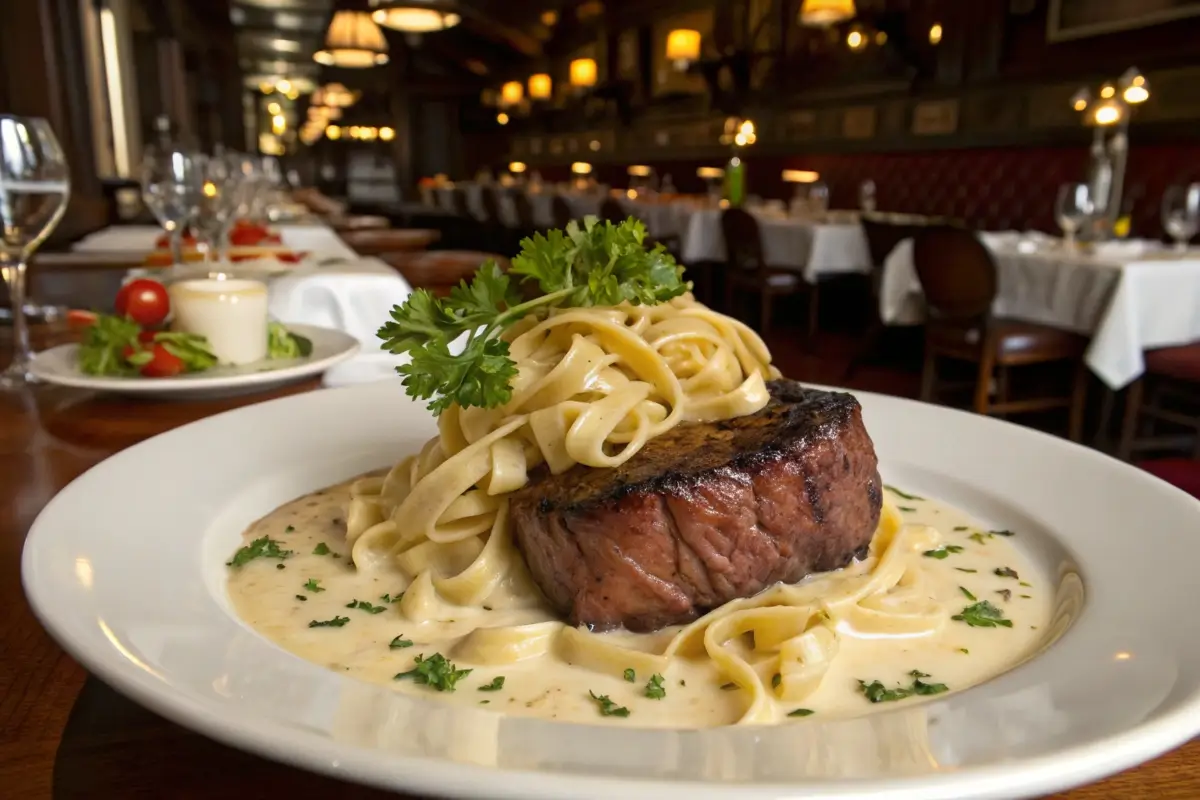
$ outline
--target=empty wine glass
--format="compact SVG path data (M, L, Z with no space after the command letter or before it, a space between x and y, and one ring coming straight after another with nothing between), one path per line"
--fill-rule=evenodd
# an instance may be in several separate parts
M9 288L14 334L14 350L11 363L0 376L0 386L7 388L19 387L32 379L29 367L31 359L28 325L25 315L25 282L28 259L56 227L64 214L69 196L69 173L65 156L50 126L44 119L0 115L0 252L0 269Z
M1187 251L1189 241L1200 231L1200 183L1195 183L1188 186L1171 186L1165 191L1162 202L1162 219L1163 227L1171 238L1175 240L1175 249L1180 252Z
M198 214L203 183L198 162L193 154L179 146L167 144L148 148L142 164L141 177L143 201L169 235L169 245L173 264L184 263L182 239L190 224Z
M232 162L223 155L197 156L201 181L197 227L203 243L205 263L225 260L227 255L227 233L238 207L238 192L240 183Z
M1083 183L1069 183L1061 186L1058 192L1055 210L1057 223L1064 233L1064 245L1070 249L1075 246L1077 234L1092 216L1095 210L1095 205L1090 187Z

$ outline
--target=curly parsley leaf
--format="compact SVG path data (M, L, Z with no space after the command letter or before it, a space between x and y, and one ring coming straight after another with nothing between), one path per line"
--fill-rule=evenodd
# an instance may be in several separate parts
M786 714L789 717L806 717L815 713L813 710L805 708L798 708Z
M440 692L453 692L458 681L471 673L471 669L460 670L440 653L436 653L426 659L423 654L416 657L414 669L394 675L394 680L411 679L417 684L426 685Z
M647 698L656 699L663 699L666 695L666 690L664 684L664 679L662 675L657 673L652 675L645 687L644 694Z
M488 684L478 687L477 691L483 691L487 692L498 691L502 689L505 683L505 676L497 676Z
M632 668L626 668L623 672L623 677L625 681L632 683L636 681L636 671Z
M321 587L319 580L309 578L303 586L304 589L310 592L317 593L324 592L325 588Z
M915 695L924 696L936 695L949 691L949 687L941 683L927 683L922 680L931 676L918 670L911 670L908 675L913 679L909 686L886 687L882 682L876 680L868 683L859 679L859 688L869 702L876 703L898 701Z
M403 633L393 638L389 644L389 649L399 649L411 647L414 645L413 641L403 638Z
M597 695L593 692L589 690L589 695L597 704L600 712L602 716L628 717L630 714L628 708L619 706L606 695Z
M955 621L961 621L972 627L994 628L999 627L1012 628L1012 622L1004 618L1003 611L986 600L983 600L966 607L958 614L950 618Z
M356 609L365 611L371 614L379 614L386 610L386 606L377 606L373 605L368 601L361 601L354 598L350 603L346 604L346 608Z
M951 554L956 554L962 552L965 548L955 545L946 545L933 550L924 551L922 556L943 560Z
M342 627L347 624L350 620L348 617L340 616L335 616L333 619L321 621L313 620L308 623L308 628L329 627Z
M293 551L281 549L279 541L264 536L239 549L230 561L226 562L227 566L240 567L258 558L286 559L292 555Z
M413 291L402 306L393 307L390 320L377 333L390 353L410 355L410 363L396 367L409 396L430 401L427 407L437 415L454 404L461 406L498 407L509 401L516 368L501 333L528 314L546 314L550 309L617 305L623 302L647 305L663 303L688 291L691 286L682 280L683 270L662 246L646 249L644 224L632 219L619 224L587 218L582 226L572 221L565 230L553 230L524 240L507 276L492 261L484 265L469 283L463 282L442 299L424 290ZM541 295L524 300L513 281L513 276L540 289ZM451 353L450 344L466 335L461 352Z

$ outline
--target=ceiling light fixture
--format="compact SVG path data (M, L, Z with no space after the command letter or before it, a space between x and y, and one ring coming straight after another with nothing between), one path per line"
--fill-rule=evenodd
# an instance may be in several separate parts
M377 24L406 33L429 33L448 29L455 26L461 22L458 4L452 0L371 0L371 17Z
M509 81L502 86L501 90L500 101L502 106L514 106L520 104L524 96L524 85L519 81Z
M701 35L699 31L688 29L676 29L669 32L666 42L666 58L671 61L677 70L682 71L686 70L691 63L699 60L701 49Z
M594 86L597 80L597 65L595 60L590 58L579 58L571 61L569 69L570 83L574 87L586 88Z
M552 95L553 82L551 76L545 73L539 73L531 76L528 81L528 91L530 99L539 100L543 100L550 99Z
M799 15L799 20L802 25L816 27L827 27L854 18L857 13L854 0L804 0Z
M334 14L328 29L324 48L313 54L314 60L323 65L350 68L365 68L388 63L388 45L379 27L367 12L360 11L340 10Z

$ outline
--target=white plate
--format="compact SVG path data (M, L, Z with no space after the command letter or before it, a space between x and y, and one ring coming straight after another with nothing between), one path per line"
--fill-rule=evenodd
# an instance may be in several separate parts
M422 407L405 399L395 381L295 396L224 413L154 438L107 459L63 490L38 517L24 547L23 580L33 608L58 642L101 679L168 718L220 740L300 767L394 789L480 798L747 798L820 797L935 800L1028 797L1095 780L1162 753L1200 732L1200 621L1195 614L1195 569L1200 560L1200 503L1153 477L1079 446L995 420L884 396L859 394L888 480L969 510L987 525L1019 531L1013 542L1050 574L1057 568L1084 576L1086 599L1081 616L1047 652L1001 677L945 699L848 720L688 732L565 724L446 705L363 683L292 656L252 632L231 614L222 567L248 523L289 499L396 460L417 448L436 429ZM139 503L129 503L128 486L141 488Z
M49 383L78 388L155 398L194 399L264 391L322 374L329 368L354 356L360 347L358 340L342 331L303 324L286 324L290 330L311 340L313 345L312 353L303 359L268 360L240 366L223 366L170 378L115 377L91 376L80 371L77 364L78 344L61 345L35 354L30 370L37 379Z

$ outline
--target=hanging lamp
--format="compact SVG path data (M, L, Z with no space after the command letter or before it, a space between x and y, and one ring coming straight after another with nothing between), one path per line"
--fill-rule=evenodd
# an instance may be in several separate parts
M388 45L380 28L366 11L338 10L334 15L327 30L325 46L313 54L314 60L323 65L350 68L365 68L388 63Z

